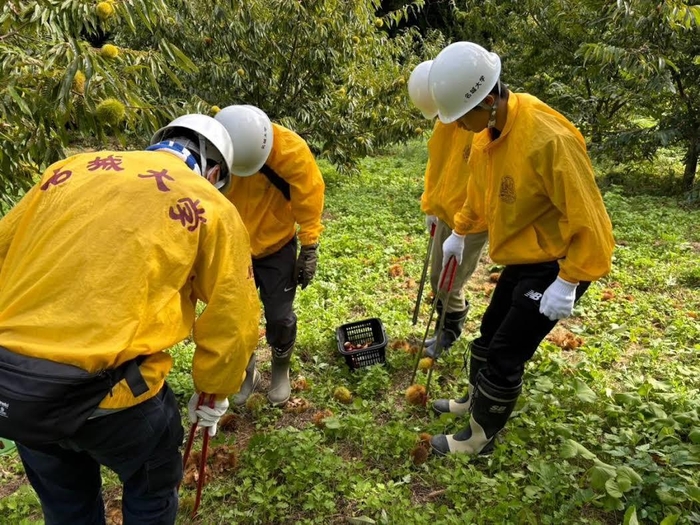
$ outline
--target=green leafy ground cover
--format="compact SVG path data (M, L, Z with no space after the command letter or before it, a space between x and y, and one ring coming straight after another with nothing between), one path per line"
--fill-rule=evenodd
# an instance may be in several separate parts
M298 295L299 339L292 369L295 391L286 410L264 406L237 410L213 441L215 454L197 523L319 523L544 523L700 523L700 211L681 208L674 200L645 196L627 197L613 188L603 194L614 224L618 244L612 274L593 285L577 307L574 317L562 323L544 343L527 369L523 396L493 455L474 459L466 457L420 460L415 451L420 432L437 433L459 429L461 423L448 416L437 419L424 408L408 405L403 397L410 378L413 356L406 351L421 338L429 310L426 301L418 327L410 324L427 237L418 205L425 159L424 143L394 150L390 156L364 159L359 176L342 177L323 165L328 188L320 269L314 285ZM486 258L468 285L472 304L466 335L435 368L431 390L440 397L467 389L461 360L468 340L475 337L499 268ZM374 366L351 373L336 348L335 329L341 324L371 317L381 317L389 336L386 367ZM17 455L0 456L0 513L3 523L40 523L40 505L25 479ZM193 348L189 342L172 349L176 364L169 381L184 405L192 387L188 370ZM105 495L110 523L119 523L119 492L116 478L105 471ZM182 493L181 523L188 523L194 490L190 468ZM335 401L332 392L342 385L354 394L350 405ZM269 384L269 360L261 337L263 388Z

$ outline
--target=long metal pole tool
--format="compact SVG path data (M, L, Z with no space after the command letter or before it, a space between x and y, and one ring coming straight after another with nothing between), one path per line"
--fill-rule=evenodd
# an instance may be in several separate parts
M202 493L205 482L205 468L208 454L209 436L208 428L203 428L204 432L203 443L198 475L196 496L192 512L192 519L196 516L201 500ZM198 424L194 422L191 427L183 458L183 473L185 469L189 458ZM214 408L215 399L215 395L211 394L208 398L206 394L200 392L198 406L207 405L211 408Z
M430 313L422 341L415 358L413 371L410 384L414 383L419 363L424 351L426 342L432 322L438 300L445 300L451 291L456 273L457 267L457 261L455 257L451 256L440 277L439 286L436 296L432 304ZM436 332L436 344L441 344L441 333L444 322L446 311L446 306L442 310ZM432 366L428 378L429 381L432 371Z
M430 231L430 235L427 246L427 250L424 261L416 303L414 309L412 321L414 327L417 323L421 301L427 275L427 272L429 265L436 228L436 224L432 223Z

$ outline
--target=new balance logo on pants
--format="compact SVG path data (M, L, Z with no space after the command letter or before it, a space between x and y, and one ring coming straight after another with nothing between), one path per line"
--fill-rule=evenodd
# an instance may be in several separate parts
M542 297L542 293L537 292L533 290L530 290L523 295L535 301L539 301Z

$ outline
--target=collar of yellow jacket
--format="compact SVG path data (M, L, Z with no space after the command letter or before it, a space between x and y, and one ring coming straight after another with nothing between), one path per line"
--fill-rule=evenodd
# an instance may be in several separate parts
M507 106L507 117L505 125L498 139L492 141L489 129L485 129L474 136L474 144L483 149L494 147L504 141L507 136L512 129L520 107L520 101L518 95L510 91Z

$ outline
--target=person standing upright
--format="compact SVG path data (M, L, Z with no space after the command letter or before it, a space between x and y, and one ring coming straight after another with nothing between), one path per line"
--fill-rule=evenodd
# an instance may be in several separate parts
M430 91L438 108L438 117L445 124L454 123L475 133L469 164L471 175L464 204L456 217L453 231L443 245L443 267L451 256L462 254L465 236L487 224L491 260L505 266L481 321L480 336L473 342L470 375L474 382L462 398L437 400L432 405L436 412L469 415L469 426L452 435L435 435L431 442L433 451L441 455L458 452L473 454L488 452L498 431L504 427L514 408L521 391L525 366L557 321L571 315L575 304L592 282L610 272L614 245L612 226L596 183L583 136L565 117L532 95L511 92L500 80L501 57L472 42L458 42L446 47L436 58L429 72Z
M461 128L457 123L444 124L438 120L434 126L432 135L428 142L428 160L424 180L424 189L421 199L421 211L425 213L426 227L429 233L435 227L431 256L430 284L433 294L437 294L442 270L443 251L442 246L453 230L455 216L460 210L466 198L469 175L468 165L474 133ZM485 225L482 229L466 236L462 252L457 259L458 264L451 292L444 301L437 300L436 308L439 321L442 310L446 308L440 344L434 336L426 340L426 355L436 358L455 343L462 333L470 303L465 299L464 286L475 270L488 237ZM425 118L433 119L439 111L429 92L428 75L433 60L420 63L411 73L408 84L409 95L413 103L421 112Z

